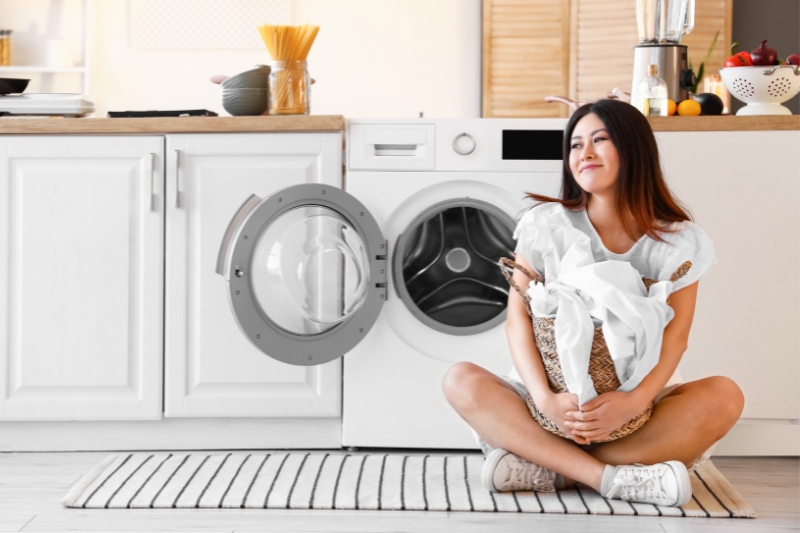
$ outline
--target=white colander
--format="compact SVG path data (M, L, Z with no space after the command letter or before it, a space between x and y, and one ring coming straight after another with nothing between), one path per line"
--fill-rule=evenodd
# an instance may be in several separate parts
M796 95L800 92L800 73L798 66L788 65L772 66L731 67L720 69L720 77L729 93L739 100L747 104L736 113L737 116L756 115L792 115L791 111L781 104Z

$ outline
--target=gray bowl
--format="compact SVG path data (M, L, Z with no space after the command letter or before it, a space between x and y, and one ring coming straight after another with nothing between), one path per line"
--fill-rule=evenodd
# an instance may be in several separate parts
M268 79L270 71L270 66L261 66L261 67L243 72L230 77L221 82L222 89L252 88L263 89L268 87Z
M244 88L239 89L222 89L222 104L224 109L233 116L256 116L264 114L268 108L268 89Z

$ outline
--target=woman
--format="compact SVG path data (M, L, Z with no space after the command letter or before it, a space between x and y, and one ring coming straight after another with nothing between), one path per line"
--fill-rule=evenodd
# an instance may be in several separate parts
M457 363L447 373L442 384L448 401L477 434L487 455L483 472L484 484L492 491L534 490L551 491L582 482L606 497L667 506L681 506L692 498L688 470L707 457L713 445L729 431L740 415L745 401L739 387L726 377L713 377L681 384L676 368L687 346L700 280L715 262L712 243L672 196L662 177L656 140L645 117L632 106L610 99L584 105L573 114L565 130L561 200L530 194L539 203L522 218L517 228L516 262L540 279L544 272L544 261L532 244L538 227L569 225L589 235L595 263L608 260L628 261L642 276L665 281L685 260L693 261L689 273L675 282L668 302L675 314L664 330L658 363L632 392L607 392L579 406L575 394L551 392L523 299L513 290L509 291L507 331L514 368L509 376L501 378L471 363ZM651 401L656 403L650 421L629 436L610 442L600 442L616 429L645 410ZM529 415L525 399L529 393L541 412L570 436L569 440L546 431ZM524 288L529 280L518 268L513 279Z

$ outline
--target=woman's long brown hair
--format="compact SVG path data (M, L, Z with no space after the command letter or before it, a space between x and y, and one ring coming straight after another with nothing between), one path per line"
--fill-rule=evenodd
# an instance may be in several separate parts
M653 239L665 242L658 232L671 233L677 231L666 227L669 223L692 220L691 215L672 194L664 180L660 164L657 142L648 121L641 112L627 103L611 99L604 99L586 104L577 109L570 119L565 129L563 144L563 165L561 198L554 198L534 193L527 193L537 204L553 202L559 202L566 208L576 211L586 209L590 195L579 186L569 166L572 135L578 120L591 113L597 115L604 124L611 141L618 151L620 163L617 185L616 209L624 230L635 241L637 229Z

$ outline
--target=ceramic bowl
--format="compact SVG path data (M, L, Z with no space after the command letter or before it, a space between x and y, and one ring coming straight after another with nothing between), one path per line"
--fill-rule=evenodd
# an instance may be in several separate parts
M233 116L256 116L264 114L268 108L268 89L244 88L239 89L222 89L222 104L224 109Z
M791 115L791 111L781 104L796 95L800 92L800 67L789 65L772 66L731 67L720 69L720 77L730 94L747 105L741 108L736 114L737 116L758 115Z
M224 80L220 84L223 89L232 89L251 88L264 89L268 87L268 79L270 71L270 66L262 66L257 68L239 73Z
M27 86L31 79L7 78L0 78L0 95L3 95L15 93L23 93Z

